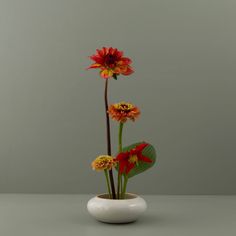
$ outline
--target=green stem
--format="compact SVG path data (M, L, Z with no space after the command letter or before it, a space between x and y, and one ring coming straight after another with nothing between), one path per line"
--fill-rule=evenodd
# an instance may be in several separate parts
M122 150L122 135L124 123L120 122L119 127L119 152L123 151Z
M123 187L123 175L121 173L120 184L120 191L121 189L120 193L122 191Z
M112 197L110 186L109 177L108 179L108 174L107 170L104 170L105 175L106 179L107 187L109 195L110 200Z
M119 125L119 138L118 136L119 147L118 145L119 152L122 152L122 134L124 123L120 122ZM120 196L120 191L122 188L121 189L122 181L122 176L119 172L119 164L118 167L118 174L117 189L117 197L119 200Z
M121 196L123 200L125 197L126 190L128 179L128 178L125 174L124 176L124 183L122 191L122 195Z

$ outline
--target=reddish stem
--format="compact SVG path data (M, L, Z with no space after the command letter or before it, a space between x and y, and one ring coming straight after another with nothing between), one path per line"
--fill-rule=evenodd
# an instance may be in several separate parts
M105 91L104 95L105 103L106 122L107 138L107 151L108 155L111 155L111 141L110 128L110 124L109 115L107 111L108 111L108 79L106 79L105 86ZM112 194L112 198L115 199L116 197L114 181L112 168L110 171L109 169L109 176L111 187Z

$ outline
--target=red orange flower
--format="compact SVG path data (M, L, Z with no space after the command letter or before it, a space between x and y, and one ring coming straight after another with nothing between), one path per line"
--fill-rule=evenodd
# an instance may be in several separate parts
M112 77L116 79L118 75L122 74L126 76L131 74L133 71L132 67L130 65L132 62L130 58L124 57L123 56L123 52L118 50L117 48L111 48L113 47L108 48L104 47L101 49L96 49L97 53L91 56L89 58L95 62L87 69L95 68L99 68L101 77L105 78L106 79Z
M146 143L142 143L138 145L133 149L130 149L132 150L126 152L122 152L117 155L116 159L119 163L119 173L122 174L124 173L127 174L135 167L136 164L137 166L139 161L150 163L153 161L151 159L143 155L142 153L143 149L149 145Z
M116 120L119 122L125 123L127 120L128 119L135 121L135 120L140 114L140 110L134 105L130 103L122 102L110 105L108 112L112 119Z

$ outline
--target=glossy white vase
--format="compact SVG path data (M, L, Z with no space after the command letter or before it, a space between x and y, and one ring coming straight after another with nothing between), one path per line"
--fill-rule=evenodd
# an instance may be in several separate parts
M125 199L121 199L117 200L109 199L107 194L104 194L94 197L88 201L87 206L88 211L90 214L92 216L99 221L107 223L127 223L136 221L143 213L146 210L147 206L145 200L137 195L133 194L126 194L126 195Z

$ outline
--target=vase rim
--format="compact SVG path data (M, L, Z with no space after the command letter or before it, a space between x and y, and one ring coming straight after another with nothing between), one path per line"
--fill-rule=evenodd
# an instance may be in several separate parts
M126 200L130 200L135 199L139 197L137 194L131 193L127 193L125 194L125 198L123 199L111 199L109 198L109 194L107 193L102 193L104 194L100 194L96 196L98 198L102 200L106 200L117 201L124 200L122 201Z

